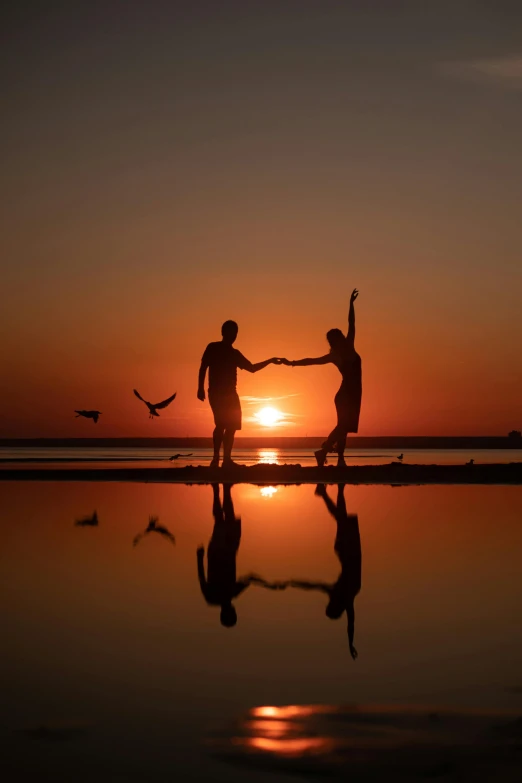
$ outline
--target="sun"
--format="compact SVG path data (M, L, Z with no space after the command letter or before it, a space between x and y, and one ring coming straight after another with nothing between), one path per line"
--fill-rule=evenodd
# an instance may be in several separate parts
M265 407L259 411L255 415L255 417L261 425L267 427L271 427L277 424L283 417L279 411L272 407Z

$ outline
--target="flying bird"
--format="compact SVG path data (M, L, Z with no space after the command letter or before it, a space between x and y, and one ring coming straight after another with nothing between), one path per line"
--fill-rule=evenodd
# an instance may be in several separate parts
M155 404L150 403L143 398L135 388L133 391L136 397L144 403L148 407L149 411L149 418L153 420L153 417L160 417L156 409L162 409L168 406L176 397L176 392L170 397L163 401Z
M98 517L96 509L91 516L81 518L76 520L75 523L76 526L98 526L99 522Z
M77 415L75 418L82 416L89 419L93 419L94 423L97 423L99 416L102 412L95 410L74 410Z
M169 530L163 526L158 525L159 518L156 516L149 516L149 522L147 528L141 533L136 536L133 541L133 545L136 546L143 537L150 533L155 532L161 535L165 538L167 538L174 546L175 542L175 537L171 534Z
M192 453L186 454L177 453L175 454L169 458L169 461L172 461L177 459L180 457L189 457L194 455Z

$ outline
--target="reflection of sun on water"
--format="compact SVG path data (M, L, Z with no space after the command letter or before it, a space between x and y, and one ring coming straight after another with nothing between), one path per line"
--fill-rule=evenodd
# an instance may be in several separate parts
M272 427L277 425L281 420L283 416L279 411L272 407L265 407L258 411L255 415L255 417L262 426L268 427Z
M275 487L271 486L265 486L260 488L260 494L265 497L271 497L279 490Z
M258 453L258 459L260 464L270 464L278 462L278 450L260 450Z
M254 708L251 712L252 717L244 721L243 727L245 736L235 738L236 744L242 744L257 751L263 751L277 756L296 757L321 756L332 752L336 744L335 738L328 736L321 736L314 731L310 731L304 719L323 713L328 714L326 705L311 706L307 705L289 705L284 707L264 706Z

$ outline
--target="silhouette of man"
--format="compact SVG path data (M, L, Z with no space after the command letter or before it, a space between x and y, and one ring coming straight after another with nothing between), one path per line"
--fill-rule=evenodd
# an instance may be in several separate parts
M315 494L323 498L328 510L337 522L337 532L334 549L341 563L341 573L335 584L316 583L292 580L289 584L294 587L309 590L318 590L328 594L329 600L326 609L326 616L331 619L339 619L346 610L347 616L347 628L349 645L351 656L355 660L358 654L354 646L355 614L354 607L354 600L361 588L361 572L362 558L359 528L357 515L347 513L343 484L339 484L337 490L337 501L336 505L328 495L325 485L319 484L316 489Z
M235 434L242 426L242 415L240 401L236 389L238 368L252 373L256 373L272 363L280 364L281 360L275 357L259 363L253 364L243 356L239 350L232 348L238 333L238 324L230 320L222 324L222 341L210 343L205 350L200 365L197 398L205 401L205 379L207 368L209 372L209 383L208 392L210 405L214 416L215 426L213 433L214 452L211 467L219 467L221 443L223 446L223 467L230 467L234 465L231 455Z
M271 584L253 574L237 580L236 575L236 559L241 537L241 519L235 515L231 494L231 485L223 485L223 506L220 501L219 484L213 484L213 506L214 526L207 553L207 574L205 578L204 559L205 547L198 547L197 555L198 578L203 595L208 605L221 607L220 618L222 626L233 627L237 621L237 614L232 602L236 598L252 584L258 584L273 589L280 589L278 583Z

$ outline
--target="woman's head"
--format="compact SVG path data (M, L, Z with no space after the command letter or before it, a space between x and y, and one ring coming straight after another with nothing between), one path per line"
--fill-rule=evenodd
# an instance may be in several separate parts
M326 335L327 340L332 350L336 351L340 349L345 345L346 339L343 333L340 329L335 328L329 330Z

